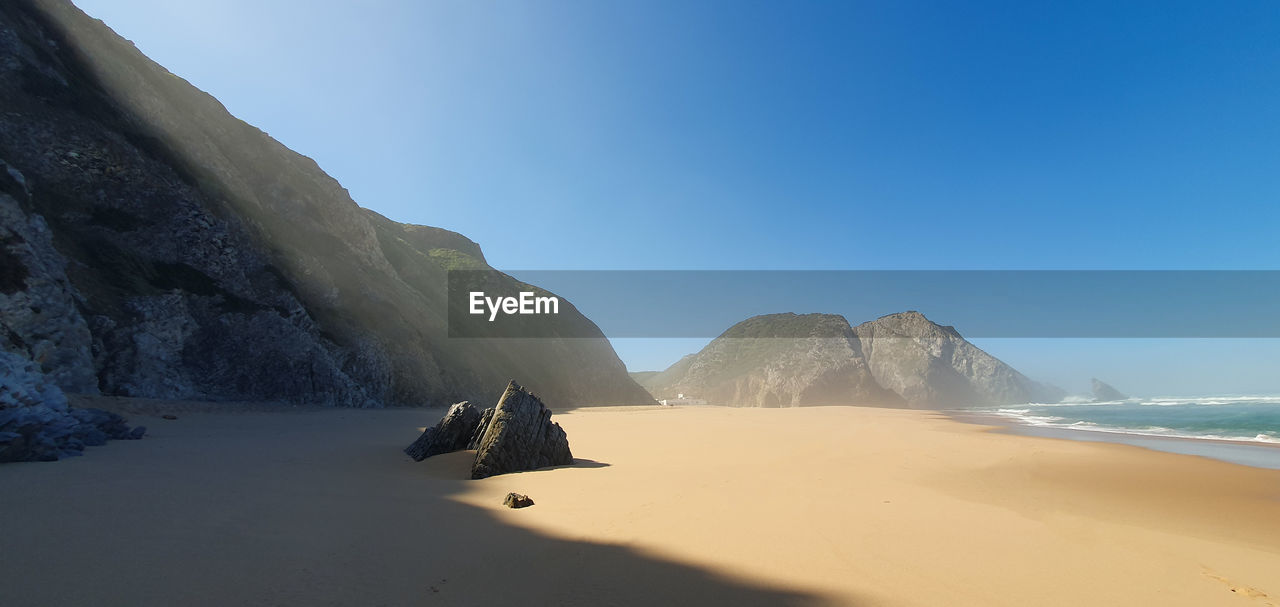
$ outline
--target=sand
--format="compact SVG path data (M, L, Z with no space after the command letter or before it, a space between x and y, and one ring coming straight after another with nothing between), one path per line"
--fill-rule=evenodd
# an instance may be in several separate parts
M219 412L185 405L176 422L135 413L159 412L152 403L135 410L134 421L151 427L148 439L93 448L83 457L56 463L0 465L0 605L483 605L514 601L535 605L763 604L929 605L1280 605L1280 472L1133 447L1001 434L926 412L836 407L807 409L637 408L581 409L555 414L570 438L579 466L466 481L470 453L455 453L415 463L399 452L440 410ZM500 506L507 491L528 493L537 505L516 511Z

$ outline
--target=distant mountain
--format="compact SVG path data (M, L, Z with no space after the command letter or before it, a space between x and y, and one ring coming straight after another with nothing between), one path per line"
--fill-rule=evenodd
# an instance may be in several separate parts
M90 19L66 0L10 0L0 8L0 204L0 347L33 361L64 390L164 398L260 400L351 406L440 405L466 399L492 403L513 377L554 405L649 402L595 325L565 301L557 320L568 334L598 336L584 339L450 339L447 334L446 277L449 269L489 269L478 244L444 229L398 223L356 205L343 187L313 162L231 115L217 100L156 64L98 20ZM494 280L514 289L534 288L502 274ZM513 230L512 238L534 238Z
M641 386L645 387L646 383L662 373L659 371L635 371L633 372L629 372L629 376Z
M1001 404L1035 402L1058 402L1066 394L1060 389L1033 381L1003 362L968 342L952 327L935 324L919 312L910 311L886 316L854 327L854 332L860 340L871 371L879 383L918 407L937 407L974 404Z
M1091 378L1091 389L1094 401L1100 402L1126 400L1128 397L1110 385L1096 378Z
M902 399L880 387L873 378L860 351L858 342L844 317L822 314L776 314L750 318L733 326L695 355L686 357L665 371L644 382L658 398L687 393L715 404L764 407L849 404L902 406Z
M963 339L953 328L935 324L916 311L890 315L852 328L843 316L823 314L775 314L753 317L733 326L698 353L687 356L661 373L645 377L641 383L656 397L663 398L682 392L715 404L764 407L842 404L929 408L1060 400L1062 391L1033 381Z

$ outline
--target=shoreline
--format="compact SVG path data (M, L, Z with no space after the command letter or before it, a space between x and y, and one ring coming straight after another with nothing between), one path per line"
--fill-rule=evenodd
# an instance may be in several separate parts
M1025 436L1082 442L1120 444L1161 452L1196 456L1259 469L1280 470L1280 443L1185 436L1168 436L1107 429L1088 429L1035 425L1013 417L990 412L958 410L943 410L943 414L949 418L965 424L990 427L993 432Z

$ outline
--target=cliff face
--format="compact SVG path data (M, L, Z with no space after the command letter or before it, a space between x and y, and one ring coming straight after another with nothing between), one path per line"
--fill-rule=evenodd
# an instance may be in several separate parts
M916 311L888 316L852 328L842 316L779 314L754 317L735 325L698 353L686 357L665 371L642 379L644 386L661 399L681 392L716 404L742 406L865 405L935 408L982 404L1002 404L1061 399L1052 388L1033 382L1007 365L964 340L953 328L936 325Z
M953 327L937 325L918 312L911 311L887 316L857 326L853 330L860 340L871 371L881 385L900 395L914 406L927 408L979 404L1004 404L1034 402L1056 402L1064 396L1060 390L1033 381L1001 361L966 341Z
M735 325L695 355L683 359L668 370L648 379L645 384L655 396L666 397L683 392L716 404L764 407L779 407L853 404L883 406L901 406L905 402L895 394L882 388L874 379L861 352L858 340L842 316L822 314L774 314L750 318Z
M20 0L0 5L0 248L0 347L32 360L65 390L168 398L247 399L353 406L446 404L461 399L493 400L513 376L557 405L648 401L601 334L569 304L559 321L592 329L599 339L537 340L447 339L445 271L454 267L488 268L478 244L449 230L396 223L355 205L345 190L314 163L228 113L218 101L151 61L100 22L89 18L65 0Z

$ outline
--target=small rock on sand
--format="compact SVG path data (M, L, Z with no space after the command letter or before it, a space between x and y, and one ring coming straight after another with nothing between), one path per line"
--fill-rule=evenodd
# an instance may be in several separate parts
M508 507L514 509L523 508L534 505L534 501L529 496L512 492L507 494L503 504Z

